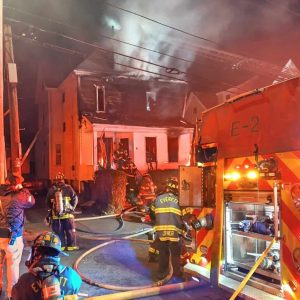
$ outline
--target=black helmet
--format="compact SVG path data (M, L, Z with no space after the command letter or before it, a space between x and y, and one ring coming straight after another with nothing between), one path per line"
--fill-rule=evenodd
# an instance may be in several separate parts
M43 248L49 248L54 250L58 253L57 254L63 253L64 254L66 253L62 252L61 243L60 239L57 235L52 232L46 231L45 231L38 235L37 238L34 240L33 247L38 248L42 247Z
M165 187L167 192L170 192L174 194L174 195L178 195L178 179L175 177L171 177L166 180L166 185Z
M32 268L36 266L48 266L50 269L50 266L58 266L60 262L59 254L68 255L63 252L61 246L61 242L58 236L52 232L44 231L36 237L34 241L32 246L30 255L25 263L28 268Z

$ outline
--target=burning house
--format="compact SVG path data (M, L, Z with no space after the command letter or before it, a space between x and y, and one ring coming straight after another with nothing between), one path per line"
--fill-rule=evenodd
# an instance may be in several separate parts
M43 133L36 147L37 164L36 168L37 176L44 179L53 179L57 171L63 171L66 177L79 189L82 181L91 180L99 165L103 165L105 160L105 167L113 167L113 153L121 143L140 171L147 171L147 158L150 154L158 169L175 169L180 165L188 163L193 130L192 126L182 119L182 112L187 94L187 85L181 82L155 78L145 80L137 77L121 74L113 74L102 68L92 72L86 69L96 68L90 65L82 64L75 70L56 88L46 88L46 92L39 106L39 125ZM102 156L105 149L105 158Z

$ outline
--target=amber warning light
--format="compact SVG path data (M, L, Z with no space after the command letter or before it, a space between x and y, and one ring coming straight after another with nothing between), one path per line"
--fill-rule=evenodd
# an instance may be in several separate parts
M249 180L254 180L258 179L259 175L259 172L252 166L247 164L242 166L239 165L235 166L235 169L224 174L224 179L227 180L233 181L237 181L243 178L247 178Z

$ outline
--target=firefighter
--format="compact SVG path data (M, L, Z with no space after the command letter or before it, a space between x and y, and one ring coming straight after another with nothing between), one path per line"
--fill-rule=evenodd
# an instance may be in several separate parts
M7 290L7 297L10 298L12 287L17 281L19 277L19 266L24 246L23 241L24 213L24 209L32 207L35 203L35 199L28 189L23 188L22 184L24 180L22 176L17 176L9 174L4 185L1 185L0 190L0 248L2 261L0 267L1 276L2 276L4 263L6 264ZM1 282L1 293L2 289L3 280Z
M179 205L178 196L178 185L177 178L171 178L167 180L164 193L158 196L152 204L150 208L150 214L155 223L154 229L157 235L156 246L159 252L158 261L158 279L164 279L169 272L169 259L171 254L171 262L173 269L173 281L179 280L182 275L181 264L181 251L182 245L181 236L183 232L182 227L183 229L182 211Z
M82 280L75 270L68 266L61 265L59 255L63 254L61 246L61 242L58 236L51 232L46 231L35 237L29 258L25 263L29 270L29 271L21 276L13 288L12 295L12 300L37 300L42 299L46 300L71 299L77 299L77 294L82 284Z
M143 177L141 185L139 189L138 200L136 204L140 210L146 210L146 208L150 206L153 201L156 197L157 187L152 180L151 176L147 173L148 174L143 175Z
M73 212L74 212L78 202L78 198L75 192L71 186L65 183L64 178L64 174L60 172L56 176L54 184L49 190L47 194L46 199L47 205L50 210L50 213L48 217L52 226L52 230L58 235L62 243L63 250L71 251L79 249L76 243L76 232Z

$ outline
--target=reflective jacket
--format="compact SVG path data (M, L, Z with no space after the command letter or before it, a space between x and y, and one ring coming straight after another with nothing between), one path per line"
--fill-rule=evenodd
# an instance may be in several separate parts
M64 185L53 185L49 190L46 197L46 201L48 206L51 210L51 215L52 219L63 219L74 218L74 216L72 213L75 209L77 205L78 201L78 198L74 190L71 186L67 184L62 184ZM54 205L55 197L55 193L59 190L57 189L61 189L64 205L64 213L60 216L55 213Z
M171 193L165 193L158 196L155 200L151 205L150 209L155 215L155 224L154 229L157 233L158 237L161 241L179 241L179 237L183 232L182 211L179 205L178 197Z
M42 280L40 276L35 274L31 272L29 272L22 275L14 286L12 292L12 300L38 300L42 299ZM77 299L77 293L78 293L82 283L81 279L77 272L73 268L60 265L58 266L59 272L57 276L60 285L61 293L63 297L62 299L69 300Z
M28 189L24 188L20 190L16 191L10 190L8 186L3 185L0 189L0 237L5 238L10 237L15 238L23 235L23 231L24 223L24 209L32 207L35 203L35 199ZM5 230L9 230L10 234L9 236L5 236Z

